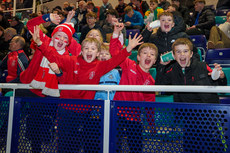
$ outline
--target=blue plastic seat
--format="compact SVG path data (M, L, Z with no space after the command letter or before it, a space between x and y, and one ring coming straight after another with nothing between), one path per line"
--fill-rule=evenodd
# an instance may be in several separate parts
M205 36L206 35L190 35L190 38L196 48L197 47L199 49L200 49L202 57L202 60L205 60L205 56L207 49L207 40Z
M6 78L8 74L8 70L4 70L0 77L0 82L2 83L6 83Z
M230 9L225 9L221 10L217 10L216 12L216 16L226 16L228 11L230 11Z
M212 67L213 67L213 64L216 63L220 64L223 67L230 67L230 48L225 48L221 49L211 49L206 52L206 55L205 60L208 65Z
M140 33L140 30L138 29L127 29L126 32L126 37L128 40L130 34L131 36L132 39L137 32L139 36Z

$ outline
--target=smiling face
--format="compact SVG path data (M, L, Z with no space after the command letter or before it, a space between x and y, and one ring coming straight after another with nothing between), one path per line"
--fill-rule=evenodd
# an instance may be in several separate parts
M54 48L58 51L60 51L64 49L68 44L69 40L68 42L68 37L66 33L62 32L57 32L53 35L52 39Z
M111 55L109 51L107 50L101 50L99 54L98 59L101 61L105 61L110 59L111 57Z
M175 60L179 63L179 65L183 68L190 66L191 60L191 56L192 58L193 53L190 49L188 45L184 44L180 44L175 46L174 47L174 56Z
M174 26L175 24L172 17L170 16L166 16L164 15L160 17L160 25L162 32L164 32L168 33L170 30L171 32L171 30Z
M149 70L156 61L156 50L153 49L148 47L146 47L142 49L141 50L139 55L137 55L137 59L139 63L140 68L145 72L149 72Z
M98 52L98 48L95 42L91 43L92 42L87 42L83 44L82 51L82 55L84 59L87 63L90 63L94 61L99 54Z
M203 2L196 2L194 7L195 9L195 11L200 12L201 12L205 5Z
M103 41L103 39L101 34L98 30L94 29L93 29L91 30L90 30L86 36L86 38L96 38L101 44Z

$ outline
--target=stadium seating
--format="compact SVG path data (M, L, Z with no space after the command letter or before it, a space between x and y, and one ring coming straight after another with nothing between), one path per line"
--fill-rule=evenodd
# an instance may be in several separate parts
M190 38L192 41L195 47L198 47L196 48L200 49L202 57L202 60L205 60L205 54L207 50L207 41L205 35L191 35Z
M226 16L228 11L230 11L230 9L225 9L221 10L217 10L216 12L216 16Z
M222 23L226 22L227 19L226 16L215 16L215 19L216 25L222 24Z
M8 70L4 70L1 75L0 78L0 82L2 83L6 83L6 78L8 74Z
M208 65L212 67L213 67L213 64L216 63L220 64L223 67L230 67L230 48L225 48L221 49L211 49L206 52L206 55L205 60Z
M132 39L136 33L140 34L140 30L138 29L126 29L126 37L128 40L130 34L131 36Z
M133 50L131 55L128 57L132 60L133 60L137 62L137 55L138 51L137 50Z

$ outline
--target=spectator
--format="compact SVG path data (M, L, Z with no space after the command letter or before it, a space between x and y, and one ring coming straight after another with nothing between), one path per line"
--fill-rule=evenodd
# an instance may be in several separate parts
M211 68L207 66L205 62L198 61L192 59L193 51L193 46L190 40L185 38L180 38L175 41L172 46L173 50L173 54L175 58L176 62L175 63L170 66L172 67L167 68L164 66L162 66L160 71L159 71L161 77L159 83L159 84L184 85L219 85L226 85L227 81L225 75L220 66L221 65L215 64L215 68L217 68L220 72L220 76L218 80L213 80L211 77L211 72L212 72ZM219 103L219 98L217 94L215 93L174 93L174 101L177 102L182 102L203 103ZM168 63L162 63L164 65Z
M119 3L115 8L117 11L119 15L119 16L122 20L123 22L125 13L124 11L125 7L129 4L124 3L124 0L118 0L118 4Z
M213 26L210 32L210 35L207 48L209 49L220 48L230 48L230 10L227 14L227 21L225 23L221 24L217 27L218 26Z
M108 2L110 0L102 0L103 3L101 7L100 8L99 23L101 27L104 23L105 18L106 20L106 14L109 9L113 9L112 5Z
M97 21L99 21L99 15L100 11L99 13L97 6L96 8L94 4L92 1L88 1L87 4L87 12L90 12L91 11L95 13L96 15L97 13Z
M64 23L66 20L66 14L62 11L58 11L57 15L58 14L60 18L60 24Z
M180 12L183 18L185 23L188 24L189 24L189 15L190 17L189 11L187 7L182 5L180 2L180 0L172 0L172 4L176 5L178 7L177 11Z
M16 29L17 33L17 34L22 36L25 32L24 25L19 19L19 18L15 16L16 17L13 17L10 23L10 26L15 29Z
M106 41L109 42L110 42L110 39L112 35L114 27L116 23L115 24L114 19L118 20L116 19L119 17L118 13L115 9L111 9L107 11L107 16L106 21L102 28L103 31L106 35ZM123 37L123 43L124 45L124 41L126 38L126 29L124 28L122 29Z
M135 6L136 6L134 10L139 11L142 15L144 18L145 13L149 8L149 6L146 1L138 0L134 0L132 1Z
M148 10L145 12L144 21L145 24L149 23L158 19L158 15L163 12L165 11L161 8L159 7L158 6L158 0L150 0L150 5L149 10Z
M92 29L99 29L101 31L103 38L104 41L105 39L105 35L103 31L99 25L99 24L96 23L96 17L97 17L95 13L94 12L90 12L86 14L87 24L88 25L85 25L82 29L80 40L80 43L84 40L88 32Z
M208 40L209 38L209 34L212 27L213 26L215 25L215 18L214 11L209 8L205 6L205 0L195 0L194 2L195 6L194 7L196 12L194 12L192 17L192 21L189 28L187 28L186 33L189 35L205 35Z
M189 10L190 11L192 11L194 8L194 0L180 0L180 4L183 6L187 7Z
M144 42L148 42L153 43L157 46L159 55L160 55L172 50L172 46L173 42L179 38L189 38L189 36L184 32L177 32L179 31L175 28L173 27L175 26L173 14L168 12L164 12L159 15L160 24L160 28L157 31L157 33L152 34L152 28L149 28L147 23L147 27L142 33L143 38ZM156 83L158 83L159 79L157 79L157 78L161 78L160 73L157 72L159 71L161 66L160 61L160 56L158 56L156 64L157 65L156 68L157 73ZM197 55L197 50L195 47L194 52L195 52L194 55L193 55L196 60L200 58L198 54Z
M4 45L4 29L1 25L0 28L0 47ZM0 61L7 55L8 51L0 50Z
M63 11L70 6L70 3L66 1L63 3Z
M159 2L158 6L165 10L167 10L167 9L170 4L171 3L166 0L159 0L160 4Z
M5 29L4 32L4 41L2 45L0 47L1 52L7 53L9 49L9 44L12 38L16 35L17 35L17 31L13 28L10 27L10 28Z
M81 0L78 5L78 9L77 7L75 15L74 17L77 21L77 23L74 28L75 28L76 33L77 32L81 32L82 31L82 27L86 25L87 24L86 20L86 16L87 12L86 5L87 5L85 1Z
M4 15L3 11L0 11L0 26L1 26L5 29L9 27L10 27L10 25L8 21L4 16Z
M101 77L100 80L99 85L119 85L120 79L120 74L118 70L116 69L114 69L112 70ZM101 51L100 51L98 56L98 60L103 61L109 60L112 57L109 50L109 45L102 44L101 47ZM99 100L106 100L108 99L108 95L106 91L97 91L94 99ZM113 91L109 93L109 99L112 100L113 100L114 96L116 92L114 91Z
M125 9L125 20L124 18L125 25L127 29L139 29L141 30L144 24L144 22L142 14L140 12L133 10L134 9L130 6L127 6Z
M0 77L4 70L8 70L8 74L6 78L6 82L11 83L17 83L21 82L19 80L20 73L25 70L28 66L28 62L29 60L22 48L25 46L25 41L23 37L19 36L15 36L10 42L9 49L10 50L8 54L5 56L0 65Z
M226 9L230 9L230 0L218 0L216 7L217 10Z

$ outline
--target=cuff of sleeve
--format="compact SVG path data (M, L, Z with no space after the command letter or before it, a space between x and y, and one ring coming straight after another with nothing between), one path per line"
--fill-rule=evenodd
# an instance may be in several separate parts
M47 22L50 21L51 21L50 16L50 14L46 14L42 16L43 20Z
M112 38L118 38L119 35L114 33L113 32Z
M60 69L61 74L60 72L60 74L56 74L57 77L61 77L63 74L62 70Z

